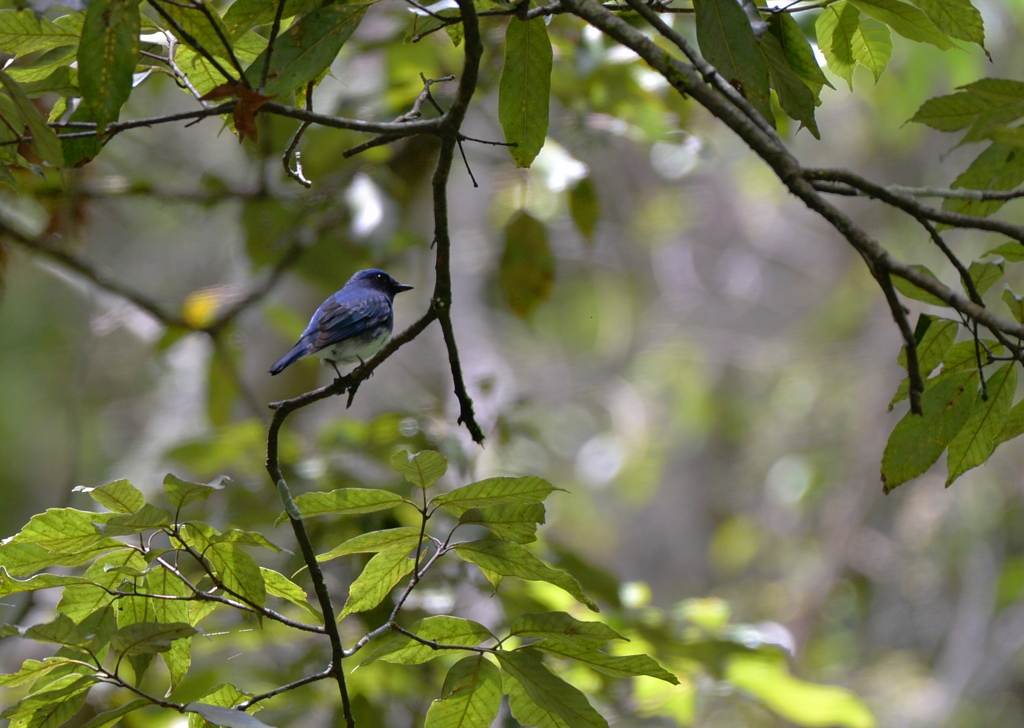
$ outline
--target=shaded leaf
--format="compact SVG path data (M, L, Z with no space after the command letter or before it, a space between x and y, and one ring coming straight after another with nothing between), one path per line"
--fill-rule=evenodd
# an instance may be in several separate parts
M505 227L505 245L499 269L500 281L506 302L514 313L524 318L530 314L537 305L548 298L554 281L555 259L549 244L547 232L543 223L524 211L519 211Z
M64 156L60 141L28 97L23 88L4 71L0 71L0 82L13 100L18 110L22 121L27 125L32 137L30 145L33 152L42 160L57 168L63 167Z
M537 525L545 522L545 509L542 503L522 505L502 505L485 508L472 508L459 515L459 524L485 526L498 538L525 544L536 540Z
M628 640L609 626L601 622L581 621L564 612L549 612L545 613L520 615L510 625L510 634L519 637L541 639L559 640L580 645L588 649L598 649L612 640Z
M992 262L982 261L974 261L969 265L968 272L979 295L983 295L996 282L1004 275L1005 263L1001 260Z
M984 48L984 28L982 15L970 0L911 0L913 4L920 8L936 26L939 30L954 38L975 43Z
M1024 260L1024 245L1016 241L1010 241L986 252L984 256L995 255L1005 258L1007 261L1016 262Z
M589 175L582 178L569 188L568 195L570 215L576 228L588 243L592 243L594 234L601 215L601 205L592 181Z
M913 6L898 0L846 0L851 4L869 16L891 27L893 31L911 40L928 43L944 50L957 47L951 40L935 26L925 13Z
M679 681L677 676L663 667L651 657L646 655L612 655L592 648L586 645L580 645L564 639L538 641L535 647L558 657L574 660L603 674L619 678L633 677L645 675L678 685Z
M1024 181L1024 149L1013 145L993 143L980 153L964 172L960 174L952 184L952 188L961 188L1004 191L1014 189ZM987 216L999 210L1006 203L1001 200L972 200L948 198L943 201L944 210L979 216Z
M1019 323L1024 323L1024 297L1018 295L1006 284L1002 296L1002 300L1007 306L1014 319Z
M735 0L694 0L697 38L701 53L707 61L755 107L768 122L775 125L770 100L768 67L746 13Z
M139 57L139 37L141 22L138 0L91 0L87 7L78 54L78 83L83 99L89 105L101 133L107 124L118 119L119 111L130 95L132 86L132 75Z
M941 376L933 385L926 389L921 398L922 416L908 412L896 426L890 436L883 455L881 468L883 485L886 492L925 472L938 458L967 421L977 400L977 373L973 371L965 371Z
M947 462L948 475L946 485L950 485L963 473L985 462L994 451L1004 427L1017 387L1017 373L1015 365L1011 362L1003 365L993 373L986 383L987 400L978 400L966 422L949 444Z
M185 710L199 715L212 724L226 728L273 728L250 714L240 710L236 710L228 707L212 705L192 701L185 706Z
M525 21L513 16L507 27L505 42L505 60L498 91L498 116L507 142L514 145L508 149L518 167L529 167L543 146L547 134L552 61L552 49L544 18Z
M208 499L215 491L223 488L223 478L208 484L201 484L183 480L172 474L167 474L163 483L165 492L172 505L178 509L190 503Z
M913 299L937 306L946 306L946 303L933 294L919 287L907 279L894 275L891 280L896 290ZM910 267L929 277L938 281L938 278L926 267L922 265L912 265Z
M261 571L255 560L241 548L232 543L216 543L209 547L204 553L224 587L247 602L260 607L265 606L266 596L266 587Z
M184 623L137 622L128 625L117 630L111 638L111 646L120 653L127 655L162 652L170 649L172 641L192 636L197 633L196 628Z
M814 109L818 102L813 91L789 66L781 45L775 35L767 32L761 39L760 47L767 62L772 86L775 90L781 107L792 118L802 123L816 139L821 139L814 116Z
M121 717L135 711L153 705L150 701L144 698L136 698L116 708L96 714L93 718L79 728L105 728L113 725L120 720Z

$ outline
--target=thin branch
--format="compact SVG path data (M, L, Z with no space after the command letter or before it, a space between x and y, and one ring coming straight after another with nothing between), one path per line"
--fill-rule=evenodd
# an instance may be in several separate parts
M147 0L148 4L170 25L180 39L184 41L206 60L223 76L225 80L237 83L247 83L243 73L240 80L234 79L231 75L212 54L209 50L199 43L197 39L189 33L163 8L157 0ZM184 8L193 6L180 6Z
M199 10L206 18L223 46L232 64L239 76L239 80L242 85L247 88L251 88L251 85L229 39L225 34L222 25L209 9L203 0L192 0L192 7Z
M280 29L284 9L286 4L286 0L278 0L278 4L268 40L265 57L260 79L259 90L261 94L266 87L273 53Z
M918 415L922 414L921 399L925 386L919 362L917 342L914 331L910 326L906 310L900 301L889 274L881 271L876 277L888 304L893 318L897 325L903 338L906 355L906 366L909 382L909 389L908 394L911 412Z
M311 683L330 678L333 673L328 669L321 672L309 675L282 686L254 696L234 707L239 710L244 710L257 703L283 693Z

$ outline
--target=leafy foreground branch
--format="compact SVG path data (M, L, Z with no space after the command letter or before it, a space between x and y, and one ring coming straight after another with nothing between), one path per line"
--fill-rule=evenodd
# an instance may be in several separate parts
M564 609L512 614L506 609L499 629L458 616L422 614L409 603L426 582L434 589L467 579L464 564L473 566L481 584L504 594L507 579L549 585L589 610L598 608L573 576L542 561L529 547L545 517L545 500L560 489L535 476L488 478L444 492L435 492L448 464L437 451L398 452L390 462L406 483L403 491L352 487L298 495L279 519L349 519L388 511L403 525L362 533L318 554L292 577L295 561L258 531L219 530L201 521L183 519L182 513L220 495L229 482L191 483L168 474L159 505L125 479L95 488L77 488L109 511L100 513L68 508L47 510L0 546L0 597L48 589L62 590L54 620L27 627L5 626L3 636L59 645L52 657L26 660L19 671L0 677L0 685L25 694L2 714L14 725L62 725L89 703L96 715L88 725L101 726L134 712L159 709L199 715L207 724L251 728L267 724L250 714L282 699L289 724L302 716L293 712L307 701L287 698L331 678L345 691L343 661L357 660L362 670L420 665L438 660L448 666L442 689L426 711L425 726L490 726L499 713L503 694L514 717L523 725L607 726L606 713L622 711L657 712L688 694L681 688L717 661L717 677L742 687L775 711L799 723L811 720L801 702L811 696L820 701L812 720L828 715L830 724L869 728L872 717L848 692L794 681L777 647L751 644L750 633L734 632L720 603L692 603L685 612L689 633L651 612L641 620L619 617L616 629L606 622L583 620ZM189 672L217 655L201 637L239 628L232 615L244 616L269 644L305 644L298 667L327 659L327 666L259 693L226 682L187 700ZM566 665L611 678L654 678L656 683L636 682L634 698L596 710L587 696L560 676ZM320 566L344 558L358 566L336 620ZM674 669L667 669L650 655L619 649L623 631ZM337 650L340 629L364 631L347 650ZM356 725L350 698L342 692L342 714L347 725ZM260 565L250 550L278 557L278 569ZM786 681L800 687L796 699L777 688ZM532 603L565 602L549 592ZM320 610L307 596L309 581L318 595ZM165 670L153 670L158 655ZM91 692L104 684L115 691Z

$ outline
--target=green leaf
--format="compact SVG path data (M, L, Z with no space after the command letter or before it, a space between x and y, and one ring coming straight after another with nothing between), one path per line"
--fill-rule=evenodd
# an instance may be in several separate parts
M419 529L411 527L400 527L361 534L346 541L328 552L317 556L318 561L325 562L339 557L356 553L375 553L387 550L402 549L407 553L419 542L420 533Z
M190 715L188 721L189 728L207 728L211 724L202 718L203 712L210 707L231 708L253 696L242 691L228 683L222 683L214 688L201 698L202 702L189 703L185 706L186 710L194 711L195 715ZM216 721L226 718L234 719L234 716L226 715L219 711L209 711ZM238 720L245 720L245 715L238 711L232 711L239 713Z
M850 40L854 59L873 73L876 84L887 66L891 57L893 45L889 27L882 23L869 19L860 21Z
M949 444L947 462L948 475L946 483L947 487L966 471L985 462L994 451L1004 427L1017 387L1017 372L1014 363L1010 362L1000 367L986 382L987 400L979 399L966 422Z
M192 702L185 705L185 710L200 715L209 723L226 728L274 728L243 711L223 706L210 705L204 703Z
M92 0L88 4L77 58L79 87L84 101L89 105L97 122L99 133L109 123L117 120L121 108L130 96L132 85L132 75L139 57L139 38L141 23L138 0Z
M238 529L230 529L223 533L214 535L210 537L210 543L232 543L237 545L263 547L280 554L282 549L267 539L262 533Z
M66 615L58 613L54 619L50 622L26 628L4 626L4 634L9 634L8 629L14 629L14 633L26 639L77 647L86 645L90 638Z
M372 651L363 661L361 666L380 660L390 663L408 665L421 664L459 647L475 647L494 637L486 627L476 622L462 618L442 615L425 618L415 623L409 630L421 639L436 643L438 647L427 645L402 633L393 633L388 640ZM444 648L439 645L452 645L452 648Z
M216 572L223 586L248 603L261 607L265 606L266 594L266 586L260 568L254 559L240 547L230 543L215 543L203 553Z
M98 713L80 728L108 728L118 722L122 716L135 711L153 705L150 701L144 698L136 698L116 708Z
M301 18L278 37L273 50L267 85L263 93L269 96L285 96L321 75L327 70L362 19L369 4L333 4L317 9ZM265 50L253 62L246 71L250 82L255 88L260 83L266 56Z
M456 516L460 516L471 508L481 508L509 504L527 504L542 503L553 491L564 490L553 486L545 480L536 476L523 476L521 477L497 477L489 478L461 487L431 499L430 504L435 508L442 508Z
M151 504L145 503L137 512L126 514L118 514L106 520L99 528L102 533L109 536L121 536L134 534L171 525L172 515L166 511Z
M943 131L953 131L970 128L964 141L980 141L993 131L1024 115L1024 82L1009 80L987 78L959 87L957 93L928 99L910 119Z
M101 522L114 514L101 514L68 508L51 508L43 513L33 516L28 523L20 532L10 539L8 543L32 543L42 547L51 553L68 554L88 549L100 543L111 543L118 547L123 544L106 538L99 530L95 522Z
M9 575L4 567L0 565L0 597L12 594L77 584L92 584L91 580L79 576L48 574L41 574L25 580L18 580Z
M88 696L88 692L98 681L94 676L66 675L50 684L45 691L35 693L25 698L13 709L4 712L4 717L10 718L10 725L16 728L28 727L33 728L57 728L65 725L84 705Z
M1011 262L1019 262L1024 260L1024 245L1015 241L1010 241L986 252L985 256L993 255L1002 257Z
M537 305L549 297L555 274L555 259L550 247L546 228L542 222L524 211L519 211L505 227L505 245L499 269L500 281L506 302L515 314L525 319Z
M786 62L791 70L808 84L817 100L821 87L826 86L833 87L819 65L813 49L805 33L790 13L772 13L767 20L769 32L774 35L782 49Z
M543 663L538 652L529 647L511 652L496 652L504 674L503 689L508 695L512 714L521 725L538 727L607 728L607 722L591 705L583 693L551 672Z
M164 477L164 490L170 502L176 509L180 509L186 505L209 498L214 492L223 488L225 479L221 478L208 484L201 484L183 480L170 473Z
M593 237L601 215L601 205L591 178L588 174L569 188L568 197L570 215L576 228L588 243L593 243Z
M447 460L441 453L430 450L420 451L413 455L403 450L390 457L390 463L392 468L399 473L410 483L425 489L431 486L447 472Z
M818 44L826 60L826 64L831 71L846 80L852 92L853 73L857 63L854 57L852 45L853 37L859 27L860 21L859 11L844 0L824 8L816 21L815 26Z
M60 141L53 130L47 124L46 120L34 106L22 87L5 72L0 71L0 82L14 101L22 120L26 123L32 136L31 148L38 157L53 166L59 168L63 166L64 156Z
M932 44L944 51L957 46L947 36L938 29L925 13L909 4L895 0L846 0L867 15L891 27L893 31L911 40Z
M694 0L693 5L696 18L696 35L701 52L705 59L753 105L769 123L775 125L770 100L768 67L746 13L735 0Z
M559 587L592 610L598 611L597 605L583 593L575 579L565 572L548 566L520 544L496 539L486 539L459 544L454 548L455 553L465 560L476 564L483 569L504 576L512 576L527 580L544 581Z
M272 23L277 11L279 4L278 0L238 0L230 5L223 18L224 24L231 37L236 39L256 26ZM321 0L287 0L282 15L282 21L313 10L321 4Z
M876 721L867 706L853 693L843 688L804 682L792 676L787 670L784 658L760 652L731 655L726 668L726 680L741 690L755 697L785 720L803 726L833 726L845 728L874 728Z
M191 664L191 637L172 641L170 649L159 654L167 667L170 677L170 684L172 691L183 680ZM192 592L180 579L165 568L158 568L147 574L146 592L150 594L180 597L192 596ZM189 602L180 599L176 600L153 599L151 607L154 620L164 623L184 622L190 624L194 627L196 623L190 619Z
M13 576L26 576L48 567L65 566L76 566L92 560L109 550L123 548L123 543L113 539L106 538L78 552L55 554L34 543L15 543L9 542L0 544L0 564Z
M614 655L599 651L588 646L576 644L564 639L544 640L536 643L535 647L557 657L574 660L600 673L619 678L633 677L645 675L678 685L679 681L677 676L663 667L651 657L646 655Z
M114 512L125 514L133 513L141 508L145 503L145 497L139 490L126 479L121 479L93 489L82 486L76 486L72 491L86 493L95 501Z
M1004 191L1016 188L1024 181L1024 149L1011 145L993 143L982 152L952 184L952 188L961 188ZM984 201L947 198L943 203L944 210L979 216L988 216L1000 209L1006 203L1001 200L988 200Z
M545 522L545 509L542 503L521 505L502 505L485 508L471 508L460 515L459 523L463 525L479 525L487 527L497 538L524 544L535 541L537 526Z
M547 134L549 118L549 103L552 65L552 49L543 17L527 21L514 17L509 22L506 32L504 65L498 89L498 116L507 142L514 145L508 148L517 167L525 168L530 166L543 146Z
M185 623L136 622L116 630L111 640L112 647L121 654L128 655L161 652L169 650L173 641L195 635L198 630Z
M776 36L770 33L765 33L761 40L760 47L767 62L772 86L775 90L781 107L792 118L802 123L816 139L821 139L814 116L815 106L819 103L811 87L790 68L782 47Z
M549 612L545 613L519 615L510 626L510 635L526 638L557 640L578 644L588 649L598 649L612 640L628 640L609 626L601 622L581 621L564 612Z
M926 389L921 398L922 416L908 412L896 426L890 436L883 455L881 469L884 488L887 492L925 472L938 458L967 421L977 400L977 373L973 371L965 371L941 376L933 385Z
M919 367L922 375L926 376L941 364L946 353L953 344L959 328L958 322L942 319L932 319L928 317L931 321L924 334L917 343L916 349ZM907 354L905 346L900 352L897 361L900 366L907 367Z
M380 604L400 581L414 569L415 560L410 558L404 550L394 549L375 554L366 565L361 573L350 585L348 598L339 618L340 619L352 613L365 611L373 608Z
M991 352L995 355L1001 355L1004 347L999 342L989 339L982 339L980 353L977 349L977 344L971 339L954 344L945 354L942 363L942 374L947 374L956 371L967 369L979 369L979 353L981 363L984 364L986 360L986 350Z
M81 31L81 21L83 14L73 12L72 16L78 22L68 22L67 16L62 19L62 23L53 22L29 9L22 10L0 10L0 47L7 53L19 56L37 51L69 46L77 47Z
M973 5L971 0L910 0L922 10L940 31L954 38L975 43L984 48L984 27L982 15Z
M497 667L482 655L475 655L463 659L453 665L447 674L442 690L442 698L431 703L427 711L424 728L489 728L497 717L501 699L501 675Z
M125 576L118 567L140 570L144 570L148 567L145 559L136 549L122 548L100 557L86 569L84 576L89 580L88 584L72 585L66 586L57 607L59 611L79 623L95 612L112 603L117 598L107 592L121 586L125 581L129 582L128 592L133 588L135 580Z
M234 69L228 59L230 50L220 36L231 39L216 6L206 2L205 7L209 11L208 15L189 3L167 2L159 6L172 18L202 47L221 62L223 67L230 72ZM158 21L160 26L171 32L179 40L182 47L194 52L187 44L184 38L179 36L161 16ZM230 79L225 78L217 72L219 83ZM190 66L181 66L188 69L190 77L194 69Z
M891 280L896 290L913 299L937 306L946 306L947 304L941 299L904 278L894 275L892 275ZM939 280L928 268L922 265L913 265L909 267L914 269L937 281Z
M355 515L390 509L407 501L395 493L376 489L342 488L327 492L314 492L301 494L294 499L304 517L323 515Z
M992 262L980 261L973 261L968 268L968 272L979 295L983 295L996 282L1004 275L1005 269L1005 262L1001 260Z
M281 573L264 567L259 567L265 583L267 594L284 599L300 607L313 617L319 623L323 623L323 617L310 603L306 591L296 583Z
M1014 319L1019 323L1024 323L1024 297L1018 295L1006 284L1002 296L1002 300L1007 306Z
M69 657L48 657L41 661L31 659L25 660L19 669L13 673L0 675L0 687L14 687L32 682L58 668L76 667Z

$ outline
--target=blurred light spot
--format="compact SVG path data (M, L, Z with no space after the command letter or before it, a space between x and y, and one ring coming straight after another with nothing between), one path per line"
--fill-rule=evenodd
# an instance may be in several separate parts
M296 473L304 478L311 480L316 480L325 476L327 472L327 461L323 458L307 458L298 462L295 466Z
M602 433L592 438L581 447L576 458L576 472L577 478L591 487L604 488L616 477L621 470L625 459L622 447L617 436L610 433Z
M384 210L381 192L375 183L366 174L357 174L349 187L346 191L344 197L353 215L351 225L352 232L358 236L366 236L379 226L384 216Z
M747 648L754 649L766 645L778 646L791 654L795 653L795 640L791 632L781 624L774 622L764 622L754 625L745 625L736 627L734 634Z
M587 165L571 156L565 148L548 139L535 161L532 168L540 174L546 187L553 192L562 192L570 185L586 177L589 171Z
M188 295L182 306L182 314L185 321L191 326L198 328L203 328L213 323L217 316L228 304L239 299L241 295L239 288L231 285L224 285L205 288L195 291Z
M641 66L637 66L634 71L634 77L637 83L643 90L651 92L660 90L668 86L668 82L661 74Z
M768 471L765 480L765 486L770 496L779 503L789 506L796 505L809 489L812 481L813 471L810 465L804 458L794 455L786 455L775 462Z
M653 145L650 154L651 165L655 172L667 180L679 180L695 169L699 161L699 155L702 145L701 141L697 137L689 136L681 143L677 144L658 142Z
M651 591L650 587L646 582L640 581L624 582L620 587L619 592L619 596L621 601L626 608L635 609L641 608L646 606L650 603L651 595Z
M418 421L414 418L403 418L399 424L399 432L404 437L412 437L420 432L420 426Z

